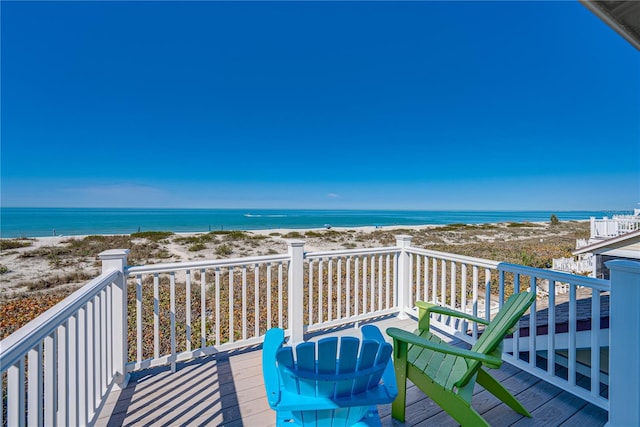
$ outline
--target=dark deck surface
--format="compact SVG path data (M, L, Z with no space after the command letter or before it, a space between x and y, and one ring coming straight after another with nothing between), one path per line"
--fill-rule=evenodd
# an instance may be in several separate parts
M97 426L175 426L180 425L275 426L275 413L268 407L262 377L260 347L229 353L223 353L180 364L176 373L171 373L168 367L156 368L134 373L126 390L112 392L100 415ZM604 426L607 421L607 412L504 362L500 369L490 371L509 390L514 394L533 415L531 419L523 417L513 411L478 385L471 405L493 426ZM456 422L411 383L407 395L406 426L457 426ZM411 330L415 328L415 320L401 320L393 317L374 322L382 331L391 326ZM383 426L400 424L390 418L390 405L378 406ZM331 334L359 336L359 332L353 328L330 331ZM326 335L316 335L307 338L314 340Z

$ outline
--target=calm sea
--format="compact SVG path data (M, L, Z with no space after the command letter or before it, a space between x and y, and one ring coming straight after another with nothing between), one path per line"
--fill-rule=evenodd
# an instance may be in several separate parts
M0 208L0 236L4 238L13 237L38 237L56 235L117 234L128 234L139 231L201 232L219 230L248 230L282 228L322 228L328 225L340 227L441 224L463 223L472 224L500 222L548 221L553 213L561 220L586 220L593 216L598 217L607 216L621 212L601 211L428 211L350 210L291 210L235 209L109 209L77 208Z

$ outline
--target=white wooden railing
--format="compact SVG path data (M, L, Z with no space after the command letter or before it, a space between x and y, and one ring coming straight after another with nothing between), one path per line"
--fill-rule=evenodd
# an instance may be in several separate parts
M10 425L71 425L91 425L112 385L125 386L129 372L159 365L171 365L174 370L179 361L234 348L260 344L266 330L274 326L284 328L292 341L301 341L308 332L385 315L416 316L415 300L434 302L489 319L511 293L530 287L535 292L540 281L548 281L550 294L540 296L512 338L505 341L505 360L607 410L613 411L610 396L615 396L616 376L613 362L603 367L599 349L610 347L610 359L625 357L639 365L640 355L626 350L615 353L615 340L609 340L605 302L610 294L623 294L628 283L640 277L640 271L626 276L611 275L613 282L411 247L411 236L398 236L394 247L304 253L304 241L290 241L288 254L257 257L128 267L126 249L102 252L104 274L2 342L1 354L3 386L3 423ZM476 326L437 317L431 323L444 332L473 344L481 332ZM569 287L569 297L565 303L551 291L560 285ZM640 379L626 393L640 392ZM585 302L590 328L584 327ZM559 322L560 313L566 312L566 322ZM617 287L613 284L616 277L623 277ZM619 305L632 303L627 297ZM581 358L588 352L588 364Z
M103 274L1 342L0 363L3 375L3 417L0 421L0 425L21 426L89 425L93 423L113 385L124 380L124 345L126 349L126 321L120 308L124 307L123 303L124 277L119 270L111 270Z
M590 227L591 239L604 239L614 237L634 231L640 230L640 216L636 215L622 215L618 216L614 216L612 219L605 217L599 220L592 216L590 220L591 225Z
M578 259L570 258L561 258L552 260L552 269L558 271L574 273L591 273L594 271L595 257L593 254L583 254L585 255Z

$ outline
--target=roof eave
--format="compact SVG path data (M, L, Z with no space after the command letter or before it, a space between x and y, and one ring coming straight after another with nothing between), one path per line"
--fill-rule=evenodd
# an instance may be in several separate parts
M602 20L615 31L629 42L633 46L640 51L640 36L634 32L629 30L626 26L620 23L616 17L612 16L603 8L599 5L597 1L589 0L579 0L583 5Z

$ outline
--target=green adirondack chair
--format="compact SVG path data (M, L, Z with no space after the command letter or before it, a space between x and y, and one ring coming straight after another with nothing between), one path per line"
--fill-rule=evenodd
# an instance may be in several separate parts
M338 427L355 426L380 426L380 421L376 405L392 403L397 394L396 381L391 359L392 347L385 340L378 328L372 325L361 327L362 341L353 337L333 337L322 339L316 344L312 342L300 343L294 348L284 345L284 331L276 327L267 331L263 347L263 372L269 405L276 411L276 422L278 426L293 426L297 425Z
M496 380L483 369L483 365L490 368L499 368L501 364L502 344L506 335L514 331L519 320L534 301L535 295L529 292L524 292L512 295L491 322L463 313L420 301L416 303L419 309L419 318L418 329L413 333L396 328L388 328L385 332L394 339L394 362L398 387L398 396L392 405L392 418L405 422L406 380L410 380L452 417L463 426L490 426L471 405L474 386L476 381L486 389L518 413L528 417L532 417L521 403ZM486 325L480 337L470 350L454 347L429 332L430 313L439 313Z

